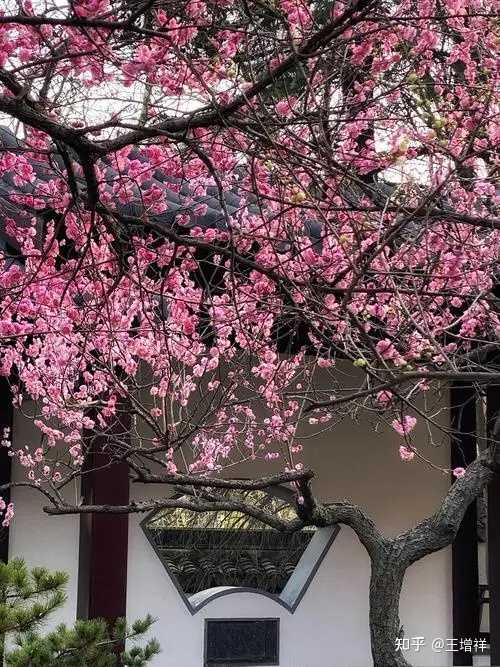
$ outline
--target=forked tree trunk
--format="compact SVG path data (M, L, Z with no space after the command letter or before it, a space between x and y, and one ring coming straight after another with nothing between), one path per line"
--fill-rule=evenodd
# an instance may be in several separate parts
M373 663L374 667L410 667L397 644L397 639L402 636L399 614L399 604L401 591L406 568L400 564L399 552L389 547L384 553L372 560L372 568L370 586L370 628Z
M399 601L405 573L409 566L430 554L439 551L453 542L468 507L500 471L500 448L496 443L500 441L500 413L496 417L494 434L495 442L469 465L464 475L455 481L448 492L439 510L432 516L422 521L414 527L392 539L383 537L372 522L357 507L347 518L370 555L372 569L370 587L370 628L373 663L374 667L411 667L398 645L398 638L403 639L399 615Z

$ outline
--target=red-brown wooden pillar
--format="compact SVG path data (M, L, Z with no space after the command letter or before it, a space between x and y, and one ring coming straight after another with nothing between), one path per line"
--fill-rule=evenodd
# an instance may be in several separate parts
M115 618L126 616L127 566L128 542L128 515L96 514L82 514L80 518L79 567L77 614L79 618L103 618L113 624ZM87 450L84 467L85 473L82 479L82 498L84 504L109 505L126 505L129 501L129 471L126 463L113 461L113 455L117 450L116 441L128 443L130 436L130 417L123 411L108 429L87 438Z

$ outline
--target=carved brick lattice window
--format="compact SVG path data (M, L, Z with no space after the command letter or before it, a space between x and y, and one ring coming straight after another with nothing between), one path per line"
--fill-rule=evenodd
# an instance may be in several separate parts
M150 516L142 526L162 562L187 597L211 588L226 586L252 588L276 595L282 592L314 534L314 529L305 529L293 534L283 534L240 512L230 511L207 512L199 513L184 509L167 509ZM263 508L283 518L290 518L293 511L289 500L262 491L240 492L231 491L232 496Z

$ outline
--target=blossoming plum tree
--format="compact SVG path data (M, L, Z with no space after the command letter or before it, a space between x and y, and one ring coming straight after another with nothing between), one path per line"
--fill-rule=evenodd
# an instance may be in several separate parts
M394 539L383 537L362 509L347 503L321 504L314 496L299 427L305 422L326 430L341 416L374 412L401 436L400 458L406 463L423 456L413 432L417 420L433 422L417 400L450 381L466 383L480 394L500 381L497 359L500 319L496 278L500 247L498 208L498 80L493 0L249 0L71 0L7 0L0 16L0 111L7 125L0 155L2 248L0 263L0 373L10 379L15 407L23 410L27 398L42 439L36 447L11 448L26 472L26 484L40 489L51 513L142 512L154 507L183 506L199 510L240 509L282 531L341 523L353 527L372 560L371 623L373 662L378 667L407 665L394 644L399 632L398 599L407 566L453 541L465 511L499 470L495 434L472 465L454 470L456 480L436 515ZM183 488L184 496L117 507L68 504L63 489L89 471L84 464L92 447L100 447L102 465L127 464L133 481ZM262 488L289 482L297 492L296 520L289 523L223 494L224 489ZM232 465L268 460L270 475L243 481L231 478ZM359 386L347 390L338 371L338 363L350 363ZM5 526L13 518L14 507L3 505Z

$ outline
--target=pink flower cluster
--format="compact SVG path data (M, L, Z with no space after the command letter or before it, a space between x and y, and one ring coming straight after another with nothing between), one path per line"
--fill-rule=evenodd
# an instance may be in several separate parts
M9 185L2 222L9 243L0 249L0 374L13 379L16 407L29 400L41 441L13 451L32 484L47 487L63 483L82 467L87 432L111 432L113 456L122 457L125 438L114 429L124 415L130 416L134 461L153 461L169 470L208 475L259 459L278 469L300 470L306 459L308 436L358 414L344 406L343 362L353 364L353 377L361 378L356 406L388 423L402 439L399 456L409 462L422 451L412 445L417 419L409 414L411 402L432 386L431 373L452 373L477 344L499 340L500 316L491 297L500 258L495 152L500 140L496 27L492 0L447 0L438 7L433 0L396 0L381 11L359 14L340 1L324 17L309 0L279 0L263 21L235 0L188 0L153 10L148 28L131 18L124 28L122 4L109 0L77 0L57 10L69 20L57 21L49 1L23 4L23 21L0 24L0 66L19 81L20 89L5 84L0 92L8 110L27 104L24 145L0 151L0 174ZM88 110L100 95L114 101L97 124ZM51 62L50 100L35 99L39 93L46 63ZM93 149L76 157L80 136ZM93 210L89 203L90 185L99 204ZM2 508L7 524L14 513L10 505ZM36 29L25 17L40 16ZM401 373L412 379L398 384Z

